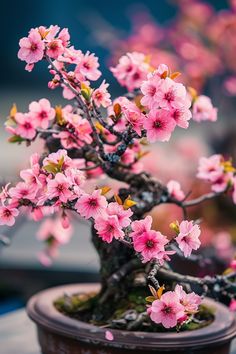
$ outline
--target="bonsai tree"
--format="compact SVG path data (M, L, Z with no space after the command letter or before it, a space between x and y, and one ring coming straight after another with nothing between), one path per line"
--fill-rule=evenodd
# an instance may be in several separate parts
M128 53L120 59L118 65L110 69L121 85L129 89L127 94L112 101L105 81L95 88L93 82L100 78L98 58L89 52L85 54L71 46L68 30L53 26L47 27L32 28L27 37L20 39L18 57L27 63L26 70L31 71L36 63L42 60L46 62L52 77L48 84L51 89L62 88L64 97L72 102L64 107L53 107L46 98L30 103L28 112L22 114L14 105L6 122L6 129L11 135L9 142L30 144L37 138L44 139L45 147L43 154L33 154L30 160L30 167L20 172L21 181L14 186L8 184L1 190L0 225L13 226L20 214L29 214L36 222L47 217L38 234L45 242L44 262L48 262L55 256L58 246L68 241L72 216L77 215L90 221L92 226L92 241L100 257L101 292L95 296L69 298L65 296L56 302L58 309L73 315L74 306L84 319L113 328L155 330L163 328L185 328L192 324L206 324L210 317L201 304L202 296L206 295L216 298L222 295L235 307L235 260L224 275L200 278L176 273L170 259L174 253L179 257L187 257L195 261L202 260L201 254L192 254L201 245L199 220L188 220L188 208L223 194L231 195L236 203L236 184L235 169L229 159L216 155L200 158L197 177L208 182L211 191L194 199L185 194L177 181L173 181L166 186L143 171L141 161L145 153L145 144L169 141L174 130L180 128L187 129L191 119L198 121L208 120L216 121L217 111L207 96L198 96L195 90L176 81L180 73L172 72L164 63L153 69L149 63L148 57L138 52ZM154 207L164 203L176 204L183 212L183 219L171 222L169 235L164 235L160 232L152 229L152 218L148 214ZM90 178L98 178L96 189L87 186ZM113 180L123 182L117 192L112 191ZM104 182L104 175L111 179Z

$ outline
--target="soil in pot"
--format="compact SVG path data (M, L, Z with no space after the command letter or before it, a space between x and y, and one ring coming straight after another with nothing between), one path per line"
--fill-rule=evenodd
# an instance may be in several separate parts
M94 292L88 293L76 293L69 296L66 294L55 300L54 305L58 311L62 312L63 314L72 318L105 328L131 330L150 332L167 332L167 330L160 325L153 323L148 316L143 315L146 311L148 303L145 299L150 295L147 291L147 287L137 287L135 288L130 288L128 297L122 298L118 304L114 297L101 305L100 300L99 293ZM201 305L198 313L194 315L192 321L178 328L179 331L193 330L205 327L211 323L214 319L214 313L215 309L208 306ZM176 332L176 329L169 329L168 332Z
M234 317L224 305L217 303L210 299L206 299L205 303L209 308L214 307L216 311L214 320L207 326L190 331L186 330L179 333L173 332L167 332L163 333L159 332L129 331L118 329L111 329L115 340L109 341L106 337L106 327L101 327L73 318L66 316L57 310L54 305L55 299L60 298L62 294L67 294L66 298L71 299L72 294L85 293L89 294L86 302L95 300L94 296L91 297L91 293L98 292L99 285L72 285L47 290L38 294L30 300L27 309L29 315L37 325L39 341L44 354L83 354L90 354L94 353L98 354L127 353L155 353L184 354L206 354L210 353L219 354L229 354L230 342L235 335L236 331L236 325Z

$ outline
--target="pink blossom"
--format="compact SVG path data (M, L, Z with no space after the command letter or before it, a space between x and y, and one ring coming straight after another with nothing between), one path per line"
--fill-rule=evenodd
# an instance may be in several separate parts
M41 37L42 38L50 41L50 40L54 39L58 32L59 32L60 28L59 26L55 25L50 25L50 27L41 26L35 29L40 33Z
M84 184L85 180L85 176L84 172L81 171L76 168L68 168L70 169L66 169L65 174L70 184L76 186L82 186Z
M108 215L115 215L118 219L119 223L121 227L127 227L129 226L131 222L130 218L133 214L133 212L129 209L125 210L122 205L119 205L119 204L115 202L112 202L108 204L107 211Z
M83 147L83 143L87 143L88 144L92 143L92 138L91 136L92 130L91 126L87 120L82 118L80 115L76 114L67 114L66 117L65 117L68 122L69 123L74 127L75 131L75 132L74 136L76 140L76 133L78 137L77 142L78 145L82 145Z
M175 327L180 319L185 316L184 310L184 306L180 304L178 296L173 292L172 291L168 291L162 295L160 299L154 301L151 306L149 311L150 317L152 321L158 324L160 323L166 328L171 328Z
M53 247L53 251L52 249L52 245L49 250L47 247L45 250L38 253L37 256L39 261L44 267L48 267L52 265L53 261L53 257L54 259L58 254L57 247Z
M58 251L59 246L65 244L69 242L71 238L73 230L72 226L67 227L69 228L64 229L59 218L54 219L48 218L42 223L37 233L37 238L40 240L45 242L46 247L43 251L39 253L38 257L41 263L45 266L51 266L53 259L57 257L59 252Z
M202 95L197 97L193 104L193 120L197 121L197 122L209 120L209 121L213 121L213 122L217 120L217 109L213 107L211 100L209 97Z
M183 289L183 287L177 284L174 291L175 291L175 293L178 297L180 302L184 307L186 313L192 314L196 313L201 302L201 297L193 292L189 293L186 293Z
M116 240L121 239L124 237L124 233L120 224L117 216L115 215L107 215L105 216L100 216L95 219L95 223L94 226L97 231L98 236L102 238L102 240L108 243L111 243L114 237Z
M192 116L191 112L188 108L184 107L185 108L175 108L170 111L170 116L176 123L176 125L184 129L187 129L189 126L189 120L190 120Z
M143 235L142 234L151 230L152 221L152 217L149 215L144 218L145 219L133 221L131 225L132 231L130 234L130 238L131 237L134 239L139 237Z
M176 125L175 121L171 118L170 117L169 112L164 110L160 110L152 109L147 116L146 120L144 122L144 128L146 129L147 133L147 137L148 141L152 143L158 141L169 141L171 134L173 131Z
M52 238L59 244L64 244L68 243L72 235L73 229L70 225L67 229L62 226L60 218L52 219L54 218L48 218L41 223L40 227L37 232L37 239L41 241L46 241Z
M36 126L40 127L44 129L47 129L49 125L49 121L55 118L55 111L51 106L50 102L46 99L44 98L37 101L39 102L34 101L30 103L29 108L29 114L32 118L36 125Z
M77 66L75 70L75 72L79 81L81 80L81 76L79 75L82 75L89 80L95 81L101 76L101 72L98 69L99 66L98 59L94 54L90 54L88 51L86 54L81 57L81 60Z
M57 164L62 161L63 161L61 168L62 172L63 171L70 167L73 167L73 162L71 158L67 155L67 151L64 149L59 149L57 152L49 154L43 161L43 166L45 166L51 163L52 162L56 164Z
M184 199L185 195L181 188L181 187L180 183L174 180L170 180L167 184L167 188L169 193L171 197L175 198L175 199L180 201Z
M152 259L158 259L158 253L164 251L164 246L168 243L168 239L163 235L159 232L152 230L151 230L143 232L140 236L135 236L133 239L134 250L137 252L141 253L143 260L144 264Z
M34 187L38 189L38 188L42 187L42 183L44 178L40 176L31 169L25 169L27 170L23 170L20 172L20 176L24 181L25 183L29 185L33 185Z
M146 56L142 53L135 52L131 53L128 53L120 58L117 66L110 69L116 78L122 86L126 86L129 91L133 91L135 88L139 88L142 83L146 78L150 68L149 64L146 61Z
M236 312L236 299L232 299L229 306L230 311L235 312Z
M68 31L68 28L63 28L60 32L58 36L58 39L62 41L62 43L63 47L67 47L67 46L69 43L70 39L70 35Z
M192 250L196 250L200 247L201 241L200 243L199 237L201 232L199 227L196 223L194 226L193 221L189 221L185 220L180 223L179 228L179 233L175 240L177 241L179 247L184 254L185 257L191 256Z
M25 70L29 72L31 72L34 68L34 64L28 64L25 66Z
M159 88L156 94L155 103L162 108L168 110L184 108L189 108L191 104L190 100L187 99L187 93L185 88L183 84L179 83L177 83L171 79L167 77L166 79L162 80L159 86Z
M18 52L18 58L23 61L25 61L29 64L32 64L42 60L44 54L44 50L45 46L38 31L36 29L32 29L30 32L28 37L25 37L21 39L19 43L20 47L19 51Z
M157 255L157 257L156 257L160 265L163 266L165 262L167 262L171 260L172 259L168 256L171 256L176 253L176 251L170 250L164 250L160 251Z
M16 186L9 189L9 194L12 199L20 200L24 199L33 201L36 195L37 191L37 190L33 184L32 185L28 185L28 184L24 182L20 182L16 184Z
M152 108L153 103L155 103L156 98L156 94L159 88L159 87L161 80L160 76L153 73L148 75L147 80L144 81L141 86L141 91L143 94L144 95L141 100L141 104L150 108Z
M122 112L123 112L125 117L139 136L141 136L141 132L145 118L144 114L143 114L137 106L132 102L128 101L127 103L122 106Z
M47 46L46 51L46 55L47 55L51 58L56 59L61 55L62 55L64 51L64 47L62 41L59 39L54 39L48 43Z
M15 222L15 216L16 218L19 214L19 213L18 209L15 208L10 206L6 206L2 205L4 206L0 206L0 225L2 225L13 226Z
M64 174L60 173L55 174L55 178L48 181L47 188L47 197L50 199L56 198L58 197L61 202L65 203L72 197L72 193L69 188L70 186L70 184L67 178Z
M16 135L18 135L25 139L32 140L36 135L35 123L32 120L29 114L17 113L16 112L15 119L17 123L17 126L15 130Z
M223 173L217 178L216 178L212 184L211 188L213 192L220 193L226 190L229 185L233 179L233 173Z
M32 217L35 222L36 220L36 222L40 220L44 217L43 208L44 207L38 206L36 207L34 207L31 212L30 216Z
M63 148L67 149L71 149L79 147L78 146L78 141L74 135L66 131L62 131L58 134L54 134L54 138L59 139L60 139L60 142Z
M134 163L135 161L135 153L132 149L128 148L127 148L125 152L121 157L122 164L123 163L127 165L130 165Z
M197 177L204 180L208 180L212 182L216 180L220 177L221 177L224 171L224 168L221 162L222 162L222 156L218 154L216 154L209 157L210 158L202 157L200 158L199 163Z
M64 62L70 64L76 64L80 63L83 57L83 54L81 50L77 50L72 46L68 48L65 48L63 55L58 58L61 62Z
M75 206L76 209L78 213L86 219L93 218L97 218L97 217L105 214L105 211L107 207L107 202L106 198L102 195L101 194L101 190L97 189L99 190L94 190L92 194L83 194L78 200Z
M236 259L233 259L230 264L229 267L235 270L236 270Z
M161 76L164 72L168 73L169 72L169 68L164 64L160 64L157 69L153 72L148 74L146 79L141 85L141 91L144 95L141 100L141 105L146 106L151 109L153 105L156 105L157 98L156 96L162 81Z
M106 84L104 79L103 81L99 87L100 88L95 89L92 94L92 98L94 101L97 107L103 106L102 107L106 108L111 104L111 100L110 98L111 96L107 89L109 85L107 82Z

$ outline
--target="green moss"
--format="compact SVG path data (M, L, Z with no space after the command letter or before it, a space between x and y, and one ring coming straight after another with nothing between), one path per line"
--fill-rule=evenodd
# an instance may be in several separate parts
M64 295L56 300L54 303L54 305L58 310L59 311L64 313L68 315L78 314L79 313L92 309L94 305L97 301L97 294L93 293L89 293L91 294L75 294L71 296Z

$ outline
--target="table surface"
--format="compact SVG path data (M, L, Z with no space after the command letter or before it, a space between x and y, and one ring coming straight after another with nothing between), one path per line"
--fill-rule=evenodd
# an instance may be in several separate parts
M21 348L20 354L40 354L40 350L37 341L36 331L34 325L27 316L25 310L19 310L0 317L0 354L14 354L19 353L19 348ZM236 340L234 340L231 347L231 354L236 354Z

